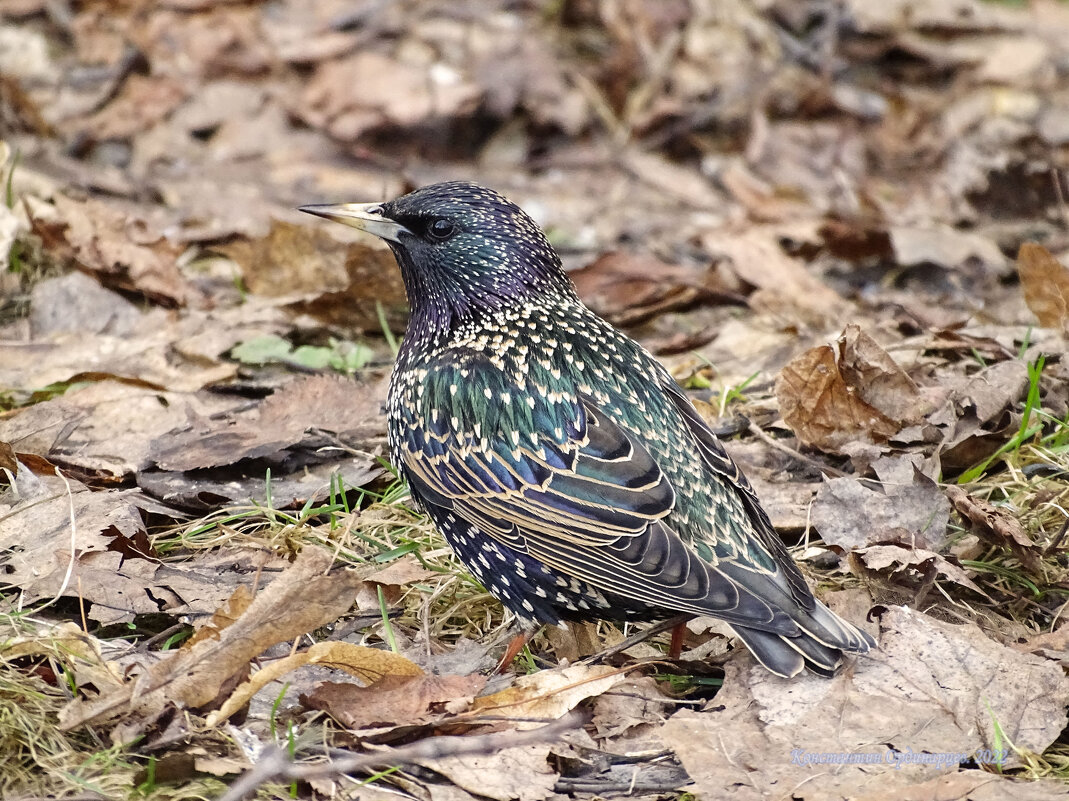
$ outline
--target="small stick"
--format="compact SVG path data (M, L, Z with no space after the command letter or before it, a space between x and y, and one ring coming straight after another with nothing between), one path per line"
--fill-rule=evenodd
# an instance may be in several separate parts
M379 767L418 763L448 757L492 754L504 748L542 743L555 740L565 732L583 724L583 716L574 712L537 729L522 731L507 731L475 736L443 736L430 738L408 745L369 754L354 754L323 763L307 765L294 764L285 750L275 747L267 748L255 766L237 779L218 801L242 801L265 782L277 780L286 781L326 778Z

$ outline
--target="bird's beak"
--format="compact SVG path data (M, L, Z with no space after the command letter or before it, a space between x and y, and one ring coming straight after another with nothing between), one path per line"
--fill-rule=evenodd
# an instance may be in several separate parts
M409 233L408 229L399 223L383 215L380 203L345 203L343 204L307 205L299 207L300 211L318 216L353 227L390 241L399 242L399 234L403 232Z

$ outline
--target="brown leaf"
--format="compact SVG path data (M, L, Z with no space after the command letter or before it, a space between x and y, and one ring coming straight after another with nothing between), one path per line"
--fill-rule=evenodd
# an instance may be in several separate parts
M227 681L248 667L249 661L277 643L290 640L336 619L349 608L360 582L351 571L326 572L332 561L330 552L306 546L292 566L257 595L253 602L235 623L222 630L218 639L204 640L153 665L121 687L95 698L73 700L60 714L60 726L65 730L131 713L149 717L169 703L185 709L196 709L213 700Z
M855 325L848 325L839 339L839 358L830 346L818 346L798 356L784 367L777 379L776 393L784 420L804 443L831 452L840 452L843 447L853 441L876 443L886 441L904 426L918 419L929 406L915 384L877 343Z
M758 297L751 297L751 307L767 308L773 313L798 315L801 319L818 321L831 320L841 313L845 303L839 295L810 273L803 262L786 254L779 240L785 235L780 229L752 228L743 233L712 232L703 238L703 244L711 254L726 259L731 270L739 280L759 289Z
M63 227L58 235L69 247L72 255L83 268L98 275L102 282L113 288L136 293L163 305L183 306L194 296L177 267L177 258L181 251L130 213L100 200L90 199L80 202L58 194L54 201ZM55 241L57 235L46 232L35 218L34 228L49 241Z
M196 421L179 434L167 433L151 442L151 460L164 471L183 471L233 464L243 459L265 458L297 445L318 430L329 431L343 438L350 437L355 440L377 434L385 428L381 407L383 387L376 384L360 383L333 375L316 375L297 378L280 387L254 410L247 410L231 415L218 415Z
M1038 555L1035 551L1035 544L1027 534L1019 520L1000 508L982 499L971 496L958 486L948 485L944 491L957 511L974 526L974 531L1004 547L1009 546L1029 570L1037 574L1042 573L1042 567Z
M593 262L569 274L580 296L596 311L615 325L625 326L638 324L666 311L686 308L702 302L707 303L732 294L732 287L720 280L717 274L704 267L698 268L666 263L650 255L616 251L601 255Z
M325 711L341 724L351 729L387 726L405 726L432 722L442 716L446 706L454 714L465 709L487 682L487 677L478 675L460 676L405 676L393 674L384 676L365 688L349 683L325 682L300 700L308 707Z
M224 604L214 611L210 620L203 625L187 640L183 643L182 648L190 648L203 640L212 639L218 639L222 631L231 625L247 610L253 599L252 593L247 585L243 584L238 586Z
M343 141L355 141L368 131L385 126L410 127L435 119L467 114L473 110L481 93L478 87L442 63L443 70L428 72L424 66L395 59L370 50L362 50L354 56L321 64L305 86L297 110L313 126L324 128L334 137ZM352 86L360 85L360 92L352 93Z
M241 266L244 279L251 292L269 297L309 294L311 299L297 304L299 310L333 321L373 329L379 328L375 304L378 299L396 319L399 309L405 305L405 293L395 261L389 249L377 244L339 241L325 226L298 225L272 219L270 232L264 237L256 239L240 238L218 248Z
M1025 242L1020 247L1017 259L1022 291L1029 308L1037 315L1041 326L1069 330L1069 269L1042 246L1031 242Z
M912 547L893 544L889 545L872 545L853 551L868 569L877 572L883 571L893 566L895 572L907 567L916 568L943 576L957 584L965 587L990 600L989 596L976 584L964 569L936 552L920 547Z
M440 576L438 572L425 568L415 555L410 554L388 564L387 566L365 575L363 580L377 584L399 586L417 582Z
M253 696L269 684L305 665L319 665L344 671L368 682L376 682L388 677L400 677L409 678L421 676L423 671L407 658L389 651L343 642L319 642L305 650L269 663L238 685L224 702L206 718L206 725L213 726L226 720L249 703Z
M502 801L540 801L554 795L553 789L559 775L547 764L551 747L535 745L503 748L493 754L463 757L448 756L421 762L424 766L444 775L457 786L477 796Z
M727 786L736 801L755 801L778 795L785 787L799 801L865 797L929 798L910 789L929 780L937 765L921 761L927 755L946 760L942 770L958 768L957 754L974 755L1000 742L993 729L996 720L1007 740L1026 750L1041 754L1065 727L1069 682L1058 665L1042 658L1022 655L987 638L974 624L950 625L903 607L891 607L882 614L880 648L831 681L807 674L788 681L772 676L745 657L729 662L723 688L706 711L680 711L661 729L661 738L674 750L695 783L696 795L719 799ZM1003 784L1004 797L1015 796L1010 784ZM1016 761L1011 751L1006 764Z
M850 441L883 441L899 431L900 427L858 396L856 389L846 383L836 362L835 352L829 345L814 347L798 356L783 368L776 381L775 390L783 420L803 443L826 451L837 452Z
M64 480L55 474L39 478L29 471L21 471L16 479L17 502L9 504L0 499L0 545L6 582L23 590L27 602L56 595L82 597L105 604L117 588L108 582L88 579L79 582L79 568L88 566L92 556L108 551L109 560L116 567L122 560L121 548L114 545L117 540L131 540L138 535L144 535L144 523L131 498L139 494L137 490L93 492L73 479ZM158 606L154 606L140 611L158 611Z
M856 389L861 398L892 421L904 425L917 421L930 407L914 382L879 344L858 326L852 324L847 326L839 340L839 368L845 382Z
M891 242L897 263L906 266L929 263L948 268L958 267L975 258L995 268L1002 268L1006 263L1006 259L994 241L980 234L960 231L949 226L919 227L891 227Z
M85 121L89 133L96 139L101 140L129 138L146 130L167 117L186 97L186 91L178 81L157 75L145 76L134 73L125 80L117 97Z
M188 426L191 417L210 416L239 403L234 398L227 399L207 393L197 395L162 391L145 387L142 380L97 380L85 387L73 389L63 396L28 407L12 418L0 421L0 437L16 443L20 450L31 451L105 481L126 478L148 467L155 440L167 438L172 430Z

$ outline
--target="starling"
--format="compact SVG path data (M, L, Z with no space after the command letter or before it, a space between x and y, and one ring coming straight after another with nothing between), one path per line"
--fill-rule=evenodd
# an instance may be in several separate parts
M593 313L580 300L543 232L519 207L492 190L465 181L431 185L384 203L304 206L304 211L375 234L389 243L401 270L412 312L389 388L387 411L392 457L415 497L472 574L518 618L524 631L569 620L655 621L682 615L708 615L724 620L767 669L787 678L805 669L832 676L842 664L843 652L864 653L875 643L816 600L769 521L750 484L664 367L639 345Z

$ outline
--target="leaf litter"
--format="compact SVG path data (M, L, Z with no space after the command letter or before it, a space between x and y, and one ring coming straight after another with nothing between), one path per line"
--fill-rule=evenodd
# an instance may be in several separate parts
M1066 94L1057 77L1069 20L1060 4L936 3L737 3L574 2L531 8L487 0L475 14L440 3L250 5L194 0L136 10L86 3L61 14L38 0L0 3L0 554L3 561L0 733L13 746L0 760L0 795L223 797L224 783L275 798L271 777L301 777L304 795L404 793L422 799L593 797L1062 798L1069 770L1065 729L1066 461ZM448 551L384 466L383 382L407 317L398 272L382 244L302 220L293 206L317 200L373 200L443 178L474 178L505 190L545 226L586 300L663 357L750 476L777 526L824 597L857 623L880 627L881 648L831 681L780 682L757 670L721 627L691 622L688 661L670 661L659 638L592 666L579 660L631 634L605 622L540 634L515 668L530 675L487 679L510 621ZM314 759L339 760L338 746L362 753L360 788ZM832 756L875 754L881 763L834 762Z

